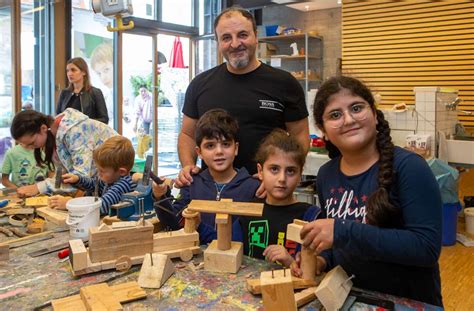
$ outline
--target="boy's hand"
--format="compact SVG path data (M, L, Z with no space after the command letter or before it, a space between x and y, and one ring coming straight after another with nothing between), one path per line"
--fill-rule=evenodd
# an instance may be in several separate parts
M297 277L302 277L303 274L301 268L301 252L298 252L295 257L295 261L290 265L292 275L296 276ZM326 262L324 258L320 256L317 256L316 261L317 259L317 266L316 275L319 275L326 270Z
M163 195L165 195L168 189L168 187L167 183L164 182L160 184L158 184L153 181L152 185L153 195L156 199L160 199ZM165 179L161 178L159 178L163 180Z
M17 193L18 197L22 198L25 197L30 197L38 194L39 192L39 190L36 184L32 184L34 185L29 185L20 187L17 189Z
M72 198L68 196L55 195L48 198L48 205L50 208L62 210L66 210L66 203Z
M321 219L315 220L303 226L300 233L301 238L303 241L303 246L304 246L314 251L318 254L322 252L323 250L331 248L334 241L334 219L330 218L325 219Z
M263 254L268 261L274 262L278 261L286 267L290 267L294 260L284 247L280 245L270 245L264 250Z
M74 174L67 173L62 175L63 183L70 184L74 184L78 182L80 177Z
M175 184L177 188L182 188L182 187L190 185L193 181L192 175L194 174L198 174L201 170L199 166L193 165L187 165L182 168L178 175L178 176L175 181Z

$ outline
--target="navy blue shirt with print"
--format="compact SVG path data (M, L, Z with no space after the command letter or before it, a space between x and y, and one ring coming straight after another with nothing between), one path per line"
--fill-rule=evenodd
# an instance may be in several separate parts
M366 207L369 196L378 188L379 163L377 162L365 172L354 176L345 176L340 169L340 156L326 163L319 171L316 186L322 210L322 217L335 218L333 248L322 253L327 262L327 271L340 264L349 275L354 275L354 286L409 298L441 306L442 304L438 260L441 248L441 214L442 202L437 182L425 160L415 153L396 147L394 157L395 180L390 190L390 201L395 207L400 209L399 218L393 221L399 224L392 228L382 228L366 224Z

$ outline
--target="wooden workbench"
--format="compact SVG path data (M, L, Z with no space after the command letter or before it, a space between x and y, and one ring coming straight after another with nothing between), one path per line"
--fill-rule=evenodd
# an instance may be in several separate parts
M33 244L10 250L10 261L6 263L0 263L0 305L2 310L32 309L38 307L52 308L47 304L50 300L64 297L78 293L79 289L84 286L102 282L106 282L110 285L120 284L128 281L137 280L140 266L135 266L127 272L105 271L76 278L72 276L68 262L60 262L56 252L35 258L29 257L27 253L46 247L55 245L68 240L68 232L56 233L54 239L42 241ZM254 296L245 289L247 277L257 278L261 271L279 267L260 260L244 257L244 267L236 274L211 273L201 269L194 271L189 267L178 260L172 261L177 268L176 272L165 284L160 290L147 289L147 299L124 305L133 309L151 307L155 309L181 309L186 310L199 308L206 309L222 309L226 310L245 309L250 310L262 308L261 296ZM418 302L381 295L395 301L400 307L419 307L424 305ZM321 306L315 301L304 308L318 310ZM202 255L194 258L193 262L197 264L202 261ZM367 305L357 304L363 309L368 309Z

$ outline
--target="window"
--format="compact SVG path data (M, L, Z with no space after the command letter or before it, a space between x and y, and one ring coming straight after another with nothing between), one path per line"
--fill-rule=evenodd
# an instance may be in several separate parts
M72 57L82 57L87 62L92 85L100 89L104 96L108 112L110 126L114 128L115 117L114 92L114 83L113 79L114 75L113 54L113 33L106 30L106 25L112 21L99 14L94 14L91 9L84 9L82 3L77 3L82 5L73 7L72 12Z
M161 13L162 21L164 22L182 25L187 26L193 26L193 6L194 0L178 0L168 1L164 0L166 1L162 1L162 9Z

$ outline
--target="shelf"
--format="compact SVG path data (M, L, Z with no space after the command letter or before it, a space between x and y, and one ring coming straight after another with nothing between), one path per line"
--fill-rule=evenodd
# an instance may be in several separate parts
M290 35L279 35L275 36L261 37L257 39L260 41L277 41L288 40L304 39L306 35L306 34L302 33L304 34ZM308 38L317 39L322 40L322 37L313 35L308 35Z
M261 57L258 59L265 60L274 58L278 58L288 60L302 60L306 59L306 56L304 55L299 56L281 55L274 55L276 56L265 57ZM321 59L320 57L310 56L308 56L308 59Z

